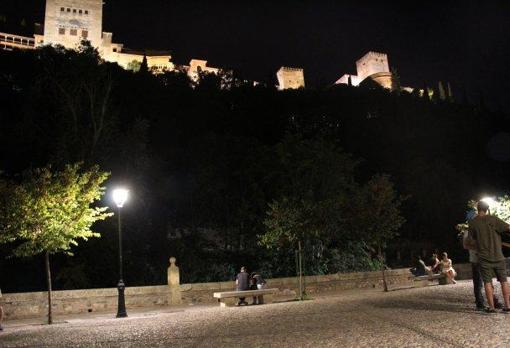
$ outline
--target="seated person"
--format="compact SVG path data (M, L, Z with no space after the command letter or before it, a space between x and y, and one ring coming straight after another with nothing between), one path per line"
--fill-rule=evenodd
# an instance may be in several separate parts
M456 275L456 273L452 266L452 261L448 257L447 253L443 251L442 255L441 264L441 273L446 275L446 276L451 283L456 284L456 282L454 279Z
M257 281L255 277L256 272L252 272L250 276L250 285L249 289L252 290L257 290ZM252 303L252 305L256 305L258 304L258 300L257 296L253 296Z
M261 273L255 272L253 277L256 281L257 289L262 289L266 287L266 282L260 274Z
M432 262L430 268L431 272L434 273L440 273L441 269L441 263L439 259L438 260L438 256L435 252L432 256L431 260Z
M244 291L249 290L249 275L247 272L246 267L241 267L241 270L236 277L236 287L237 291ZM238 305L245 305L249 304L245 301L245 297L240 297L239 300Z
M416 266L410 270L413 275L417 277L419 276L423 276L431 273L431 271L429 267L427 266L426 265L422 259L421 256L417 256L416 259Z

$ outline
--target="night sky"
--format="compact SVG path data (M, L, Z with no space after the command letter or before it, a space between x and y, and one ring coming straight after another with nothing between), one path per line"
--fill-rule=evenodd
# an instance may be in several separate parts
M127 47L170 50L176 63L185 64L192 58L208 59L210 66L234 69L245 77L256 80L274 79L274 74L281 65L303 67L307 84L313 87L331 84L345 72L355 73L355 61L370 50L386 52L389 56L390 66L396 68L404 86L435 86L438 80L451 82L458 97L465 85L472 100L478 100L477 93L481 90L491 106L510 108L508 93L510 86L510 1L410 1L401 3L396 1L282 1L142 0L105 0L104 30L114 32L114 41L124 43ZM1 0L0 13L6 14L11 26L25 17L29 27L34 21L43 22L44 0Z

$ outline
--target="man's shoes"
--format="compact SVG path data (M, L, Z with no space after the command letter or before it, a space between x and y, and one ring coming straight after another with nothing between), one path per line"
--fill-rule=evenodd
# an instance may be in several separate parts
M483 305L481 306L476 306L476 309L474 310L479 311L485 311L485 307Z
M504 306L500 303L499 302L495 302L494 307L497 309L502 309L503 307Z
M496 310L493 308L491 308L487 307L486 309L485 307L485 312L490 314L495 313L496 313Z
M0 331L3 331L3 328L1 324L0 327Z
M510 308L504 307L506 308L502 308L502 312L506 313L510 313Z

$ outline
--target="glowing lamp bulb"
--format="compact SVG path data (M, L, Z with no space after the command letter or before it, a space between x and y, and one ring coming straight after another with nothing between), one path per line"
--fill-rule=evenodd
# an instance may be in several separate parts
M129 193L129 190L128 190L120 188L119 189L115 189L113 192L113 199L118 208L122 208L125 202L127 201Z
M480 200L486 203L490 206L492 206L496 204L496 202L494 198L490 197L485 197Z

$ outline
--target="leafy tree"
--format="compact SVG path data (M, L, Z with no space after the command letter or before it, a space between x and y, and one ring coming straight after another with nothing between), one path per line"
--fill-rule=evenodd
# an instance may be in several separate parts
M300 136L288 135L281 143L276 145L275 149L277 156L277 175L273 178L278 184L279 197L271 203L265 221L266 231L260 235L259 243L268 248L294 248L298 250L299 262L298 273L301 279L302 272L301 265L302 248L304 244L327 243L333 239L340 239L344 217L341 207L346 198L354 191L355 185L353 177L353 170L358 163L344 152L333 142L321 137L310 139L304 139Z
M391 74L391 90L396 93L399 94L400 94L401 91L401 87L400 76L398 73L397 69L393 68L392 67Z
M452 90L450 83L449 81L447 84L447 97L449 102L453 102L455 101Z
M489 203L490 214L494 215L505 221L510 222L510 196L505 195L501 197L498 197ZM477 200L470 200L467 205L468 209L466 215L466 219L474 217L476 213ZM467 231L468 225L467 221L462 223L457 224L456 228L460 231Z
M139 71L137 71L141 74L148 74L149 72L149 70L147 58L145 54L144 55L142 61L140 65Z
M96 221L104 220L113 214L107 212L107 207L90 207L104 195L105 188L100 185L107 179L108 174L100 171L99 167L95 166L83 172L80 164L66 165L62 171L54 171L49 167L31 170L24 173L21 182L4 179L0 180L0 243L14 243L14 256L27 257L44 254L48 289L48 324L52 323L52 310L51 296L52 286L50 264L50 255L61 253L72 255L71 247L78 245L78 241L101 236L90 229Z
M438 96L441 101L443 101L447 100L447 96L446 91L442 82L440 80L438 83Z
M376 251L382 266L382 272L385 292L388 290L385 278L384 267L385 259L384 252L387 242L398 235L398 231L406 220L401 216L400 207L404 198L395 191L394 186L387 175L376 175L367 182L360 191L356 198L355 210L356 208L354 229L358 229L362 240L372 249Z
M62 47L45 46L35 51L40 70L30 88L30 96L36 110L30 110L32 118L30 126L34 127L44 143L51 144L49 149L51 154L50 163L62 164L83 161L87 163L94 163L92 159L96 157L103 146L111 140L113 126L116 115L112 102L113 96L113 80L109 65L100 59L98 51L87 41L82 41L78 51L66 49ZM39 105L45 105L48 110L46 115L40 113Z
M137 72L139 72L141 67L141 62L137 60L133 60L127 64L127 70L130 70L136 73Z
M298 269L296 270L299 278L299 289L300 297L302 300L305 291L303 287L302 248L303 243L310 240L324 238L323 222L319 221L322 215L319 208L309 201L304 200L296 201L290 201L285 198L278 202L273 202L269 207L268 215L264 222L268 231L260 236L260 244L270 249L275 247L290 246L297 249L298 255Z

